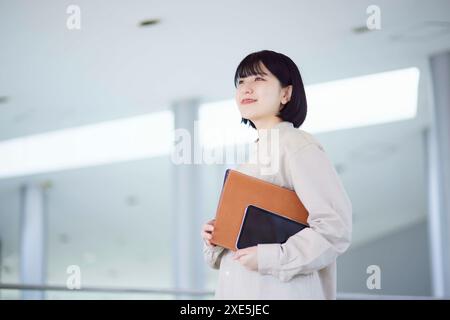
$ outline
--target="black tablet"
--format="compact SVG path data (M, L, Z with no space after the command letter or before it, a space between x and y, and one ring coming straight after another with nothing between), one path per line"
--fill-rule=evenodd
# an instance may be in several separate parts
M287 241L289 237L297 233L308 226L258 207L251 205L246 209L238 238L236 247L239 249L255 246L258 244L277 243L283 243Z

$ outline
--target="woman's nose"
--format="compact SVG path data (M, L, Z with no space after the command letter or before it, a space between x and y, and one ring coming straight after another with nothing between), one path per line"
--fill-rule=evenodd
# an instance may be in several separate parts
M253 91L252 86L248 84L247 84L243 86L242 91L244 94L248 93L252 93Z

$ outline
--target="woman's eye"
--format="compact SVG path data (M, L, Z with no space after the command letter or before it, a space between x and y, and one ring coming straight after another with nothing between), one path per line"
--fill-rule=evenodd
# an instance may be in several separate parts
M265 80L261 77L255 77L255 80L263 80L263 81ZM238 83L238 85L243 83L243 80L239 80Z

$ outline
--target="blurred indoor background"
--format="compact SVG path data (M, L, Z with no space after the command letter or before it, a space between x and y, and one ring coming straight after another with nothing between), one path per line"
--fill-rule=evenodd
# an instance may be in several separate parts
M225 169L234 167L237 163L179 165L171 159L175 127L199 133L191 147L225 149L249 142L254 132L242 125L234 99L233 75L239 62L250 52L266 49L286 54L300 67L308 99L308 117L301 128L315 135L322 143L340 175L353 204L354 229L352 247L338 259L338 298L450 298L450 73L450 0L421 0L215 1L200 0L186 1L10 1L0 1L0 299L211 299L219 272L204 264L200 226L215 215ZM243 138L225 141L214 138L214 129L230 128ZM381 287L372 289L367 283L374 265L381 273Z

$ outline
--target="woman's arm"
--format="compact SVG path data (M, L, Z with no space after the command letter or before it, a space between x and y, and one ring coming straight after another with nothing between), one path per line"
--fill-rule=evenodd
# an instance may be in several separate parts
M257 246L258 270L261 274L270 274L276 276L282 281L288 281L296 275L309 273L313 271L322 269L330 264L349 247L351 239L352 221L352 206L336 171L320 145L310 144L288 155L288 173L291 177L295 191L309 213L308 221L309 227L290 237L285 244L261 244Z

